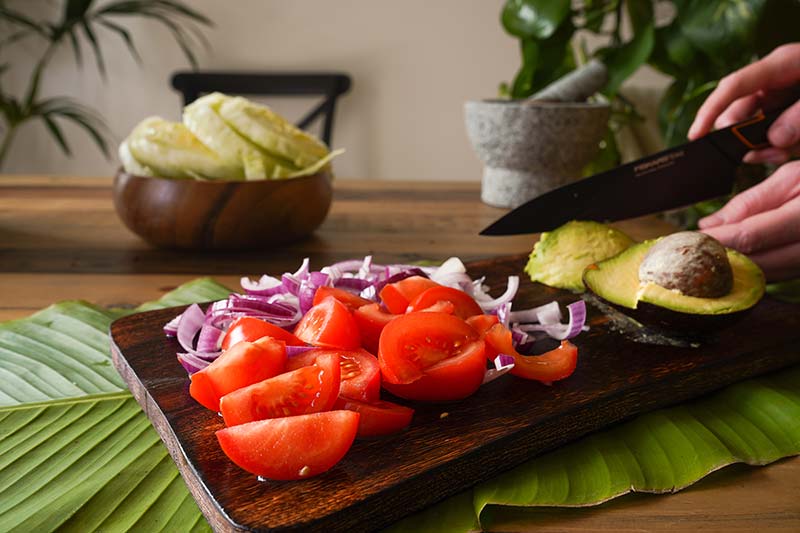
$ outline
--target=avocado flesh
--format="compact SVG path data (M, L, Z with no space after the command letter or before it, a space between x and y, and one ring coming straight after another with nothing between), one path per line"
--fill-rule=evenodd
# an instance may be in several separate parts
M637 309L640 303L649 304L675 312L696 315L725 315L745 310L755 305L763 296L765 289L765 278L759 267L744 255L731 249L726 250L733 272L734 279L731 291L726 295L716 298L702 298L685 295L676 290L671 290L652 283L640 284L638 273L639 266L651 246L658 241L650 240L633 246L616 256L591 266L584 273L584 282L591 291L601 298L611 303L630 309Z
M525 271L534 282L539 282L548 286L579 292L586 291L582 278L584 269L589 265L618 254L635 243L630 237L618 230L597 222L589 221L571 221L550 232L543 232L531 253Z

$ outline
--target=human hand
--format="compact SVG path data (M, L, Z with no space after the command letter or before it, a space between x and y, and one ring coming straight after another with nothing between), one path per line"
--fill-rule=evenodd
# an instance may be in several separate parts
M769 281L779 281L800 276L800 160L784 164L765 180L735 196L719 211L698 221L700 229L718 240L724 245L746 254L761 267Z
M723 78L698 111L687 136L693 140L710 132L712 127L721 128L752 117L759 108L788 104L798 97L797 89L800 84L800 43L792 43L777 48L763 58ZM769 163L778 165L787 161L793 156L800 156L800 99L781 114L767 132L771 146L760 150L754 150L745 155L744 161L748 163Z

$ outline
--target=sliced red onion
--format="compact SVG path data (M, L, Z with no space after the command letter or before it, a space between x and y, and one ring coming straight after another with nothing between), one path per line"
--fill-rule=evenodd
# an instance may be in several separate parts
M297 277L292 274L286 273L282 275L282 283L286 292L293 295L297 295L300 285L300 281Z
M525 332L544 331L549 336L555 339L561 340L573 338L583 331L586 317L586 309L584 300L579 300L568 305L567 308L569 312L569 320L567 324L557 323L521 324L517 325L518 329Z
M198 304L192 304L182 313L180 321L178 325L177 336L179 342L183 349L190 352L194 350L194 342L197 335L205 321L206 316Z
M315 271L310 273L309 276L310 283L316 288L321 286L332 285L331 278L330 274Z
M552 301L547 304L537 307L529 309L511 312L509 317L510 323L526 323L541 322L542 317L549 323L558 323L561 319L561 313L557 301Z
M365 289L371 286L372 284L369 280L358 278L351 278L343 277L336 281L334 285L337 288L341 288L352 292L359 293Z
M178 326L182 315L178 315L168 322L163 328L165 334L170 337L175 337L177 334Z
M179 352L177 355L177 359L187 372L191 375L207 367L210 363L210 361L200 358L190 353Z
M252 309L262 311L284 318L294 315L295 310L293 307L279 301L272 300L268 297L256 295L243 295L233 294L228 298L229 306L225 310L235 311L233 310Z
M486 372L483 381L483 385L494 380L513 369L515 365L514 357L506 354L500 354L493 360L495 367L494 369L488 369Z
M221 350L221 343L225 332L221 329L209 323L205 323L201 328L199 332L196 349L198 352L205 353L217 352Z
M509 276L506 291L500 296L498 298L486 300L481 299L477 299L478 303L484 311L493 310L500 306L511 302L518 292L520 280L518 276Z
M268 275L264 275L256 282L252 281L249 277L242 277L240 283L243 289L249 294L254 294L268 296L285 292L285 287L280 279Z

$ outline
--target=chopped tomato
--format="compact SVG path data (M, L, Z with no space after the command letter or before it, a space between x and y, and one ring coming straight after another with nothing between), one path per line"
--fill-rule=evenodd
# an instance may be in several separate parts
M277 480L293 480L307 478L329 470L344 457L355 439L360 415L355 411L338 410L257 421L217 430L216 435L224 453L238 466L255 475Z
M494 325L499 323L499 319L496 315L484 314L471 316L465 320L471 326L472 326L482 339L485 339L486 334ZM492 360L500 353L491 345L487 343L486 346L486 355L487 359Z
M381 436L397 433L409 425L413 416L414 410L391 402L378 400L368 403L340 397L335 404L335 408L356 411L360 414L357 436L363 438Z
M222 341L221 350L226 350L231 346L243 340L253 342L265 336L272 337L284 341L287 345L298 346L306 344L290 332L280 327L257 318L251 317L240 317L233 322L228 329Z
M343 289L325 286L323 286L316 289L313 301L313 305L319 305L327 296L332 296L346 306L351 311L353 311L361 306L371 304L371 301L358 295Z
M384 380L393 383L407 384L419 379L427 368L461 353L465 344L478 339L477 333L464 320L452 315L432 312L430 313L413 313L399 316L387 324L380 337L378 357Z
M362 349L354 350L336 350L319 348L288 358L286 366L287 370L295 370L315 363L322 356L332 353L338 355L340 363L341 384L339 390L339 395L348 398L369 402L377 400L380 392L380 368L376 357Z
M515 361L515 366L509 373L527 379L536 380L547 383L563 379L571 375L575 370L577 363L577 347L566 340L562 341L559 347L540 355L527 356L519 354L513 346L511 331L498 323L488 331L485 337L486 343L499 353L507 354L513 357Z
M415 298L411 302L408 307L408 312L424 310L437 305L441 302L450 302L454 305L454 310L453 314L463 319L476 315L481 315L483 311L474 299L465 292L454 288L443 286L436 286L428 289L421 293Z
M362 345L366 350L373 354L377 354L379 345L380 334L385 326L387 324L398 315L384 311L378 303L374 303L360 307L354 311L353 315L360 333Z
M348 349L356 349L361 346L360 335L355 320L347 307L332 296L328 296L324 300L307 311L298 324L294 332L297 337L308 344L325 347Z
M332 352L320 355L312 365L286 372L265 380L236 390L222 397L220 401L220 410L226 425L232 426L263 419L297 415L330 410L338 395L340 380L340 371L339 356Z
M499 323L499 319L496 315L484 314L471 316L466 319L467 324L473 327L482 339L491 327Z
M379 359L383 380L383 386L392 393L403 398L434 401L447 401L465 398L475 392L482 383L486 372L485 343L465 321L453 315L432 312L428 313L411 313L397 318L386 326L380 340Z
M389 392L399 397L413 400L430 401L446 401L459 400L469 396L476 392L483 382L486 370L485 342L481 340L474 340L461 345L457 354L427 368L422 373L421 377L415 381L405 384L397 384L391 383L384 379L383 386Z
M420 294L426 290L433 287L439 286L437 283L423 276L411 276L402 280L384 286L379 294L381 300L386 308L393 314L404 314L412 301Z
M202 405L214 411L218 411L221 397L235 390L269 378L283 372L286 360L286 350L284 341L266 337L254 343L243 341L233 345L208 366L192 375L189 391L191 396Z
M430 306L426 307L422 309L414 309L410 306L407 312L437 312L454 315L457 308L451 301L440 300Z

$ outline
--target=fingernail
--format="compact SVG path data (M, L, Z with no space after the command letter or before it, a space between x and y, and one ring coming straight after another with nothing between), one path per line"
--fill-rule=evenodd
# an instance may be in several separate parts
M696 124L697 123L693 123L690 128L687 134L687 136L691 141L695 138L697 131L698 128Z
M784 124L779 124L770 129L769 134L770 142L774 145L780 147L786 147L790 146L796 142L798 132L792 125Z
M746 153L744 157L743 158L743 162L748 163L757 163L757 155L756 157L753 151Z

